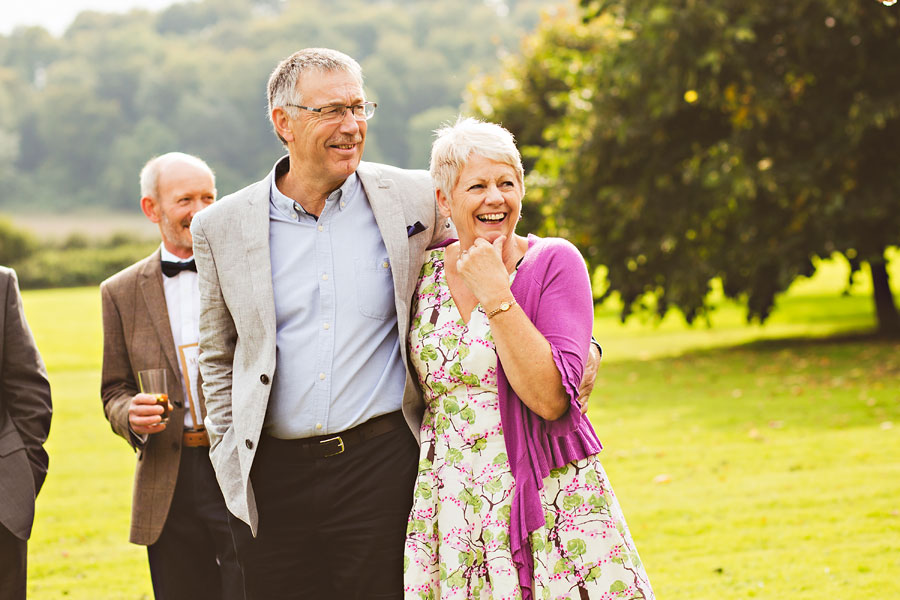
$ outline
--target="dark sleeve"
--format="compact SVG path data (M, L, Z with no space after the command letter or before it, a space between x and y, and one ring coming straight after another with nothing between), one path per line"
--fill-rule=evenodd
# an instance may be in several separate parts
M51 392L46 370L25 317L16 277L14 271L7 271L8 275L4 301L3 356L0 385L3 402L14 425L24 442L34 477L35 491L39 491L46 476L49 460L43 446L49 434L52 414Z

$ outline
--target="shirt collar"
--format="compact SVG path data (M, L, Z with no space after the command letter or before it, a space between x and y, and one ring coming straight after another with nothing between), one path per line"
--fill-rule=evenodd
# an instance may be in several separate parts
M181 258L168 251L165 247L164 243L161 243L160 247L161 255L161 260L171 262L188 262L193 260L193 256L186 258Z
M309 214L301 205L281 192L276 185L277 179L289 170L289 156L285 156L278 160L269 174L270 182L270 199L273 205L283 214L289 217L296 211L301 214ZM361 184L355 171L344 182L341 186L330 194L326 200L326 207L336 203L338 210L346 209L350 204Z

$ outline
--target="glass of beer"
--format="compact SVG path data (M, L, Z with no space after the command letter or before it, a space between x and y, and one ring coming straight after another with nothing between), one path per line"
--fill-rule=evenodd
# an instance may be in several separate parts
M140 390L143 393L155 396L157 404L163 408L162 418L161 423L166 424L168 421L170 411L170 407L168 399L166 373L166 369L151 369L138 371L138 375Z

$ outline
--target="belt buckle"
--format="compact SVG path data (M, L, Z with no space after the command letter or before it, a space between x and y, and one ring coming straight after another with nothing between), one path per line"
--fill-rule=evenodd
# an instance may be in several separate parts
M318 443L325 444L330 442L337 441L339 448L337 451L329 453L324 455L323 458L325 458L340 454L344 452L344 444L342 439L340 436L336 436L325 440L322 440Z

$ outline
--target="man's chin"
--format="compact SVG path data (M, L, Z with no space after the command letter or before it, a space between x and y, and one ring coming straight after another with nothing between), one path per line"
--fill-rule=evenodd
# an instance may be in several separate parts
M357 157L345 159L337 162L337 170L341 175L346 177L354 173L357 169L361 160L358 156Z

